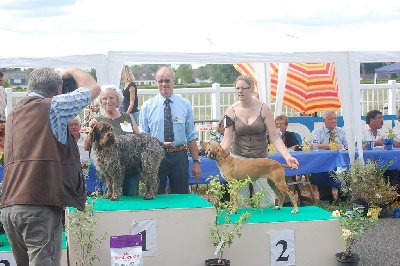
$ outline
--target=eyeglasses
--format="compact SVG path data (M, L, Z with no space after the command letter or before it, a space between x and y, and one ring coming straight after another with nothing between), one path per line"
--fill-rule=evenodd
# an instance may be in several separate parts
M112 101L116 100L116 97L103 97L102 100L104 101L108 101L106 100Z
M167 79L163 80L161 79L156 81L161 84L161 83L165 83L168 84L172 81L169 79Z
M250 89L250 87L236 87L235 90L238 91L240 90L245 91Z

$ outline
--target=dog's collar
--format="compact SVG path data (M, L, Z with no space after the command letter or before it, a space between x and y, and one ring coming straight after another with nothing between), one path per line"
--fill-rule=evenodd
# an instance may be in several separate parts
M225 159L230 155L228 154L223 158L218 160L216 157L216 161L220 161Z

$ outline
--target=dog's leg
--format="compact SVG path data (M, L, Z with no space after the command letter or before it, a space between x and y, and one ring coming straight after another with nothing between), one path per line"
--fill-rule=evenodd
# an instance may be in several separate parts
M286 195L288 196L290 200L294 207L294 209L290 212L294 214L298 212L298 206L297 201L294 195L288 188L285 182L284 181L275 184L277 188L281 193L283 196ZM278 203L278 207L281 208L283 203L283 199Z
M107 191L103 196L103 198L105 198L110 199L112 196L112 189L113 191L112 184L112 177L107 175L105 178L106 181Z

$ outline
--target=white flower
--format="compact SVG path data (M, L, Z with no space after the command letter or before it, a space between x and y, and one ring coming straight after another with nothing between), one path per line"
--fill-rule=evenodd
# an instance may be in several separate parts
M342 229L343 234L342 235L345 239L349 238L351 235L351 230L347 229Z
M333 218L337 218L340 217L340 211L336 210L332 212L332 216Z

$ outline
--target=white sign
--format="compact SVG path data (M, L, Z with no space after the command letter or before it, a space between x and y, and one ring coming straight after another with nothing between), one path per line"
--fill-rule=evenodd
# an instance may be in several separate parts
M12 252L0 252L0 266L4 266L2 265L9 266L15 266L17 265L13 256Z
M269 233L270 237L271 255L271 261L270 266L291 266L295 265L295 247L294 234L294 230L287 230L285 231L274 231Z
M157 224L156 220L142 220L138 221L134 221L131 228L131 232L129 232L133 235L137 234L141 234L142 236L142 252L143 256L157 256Z

